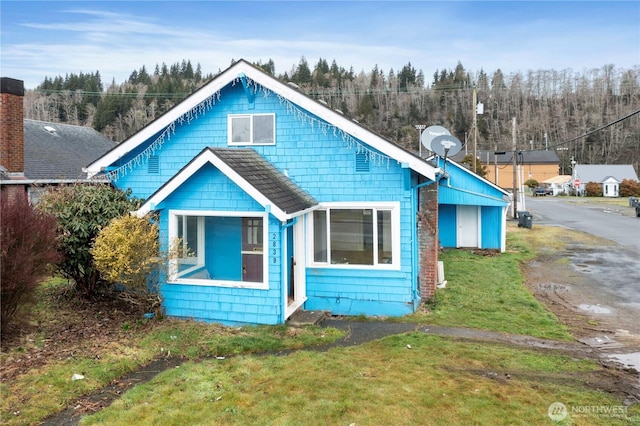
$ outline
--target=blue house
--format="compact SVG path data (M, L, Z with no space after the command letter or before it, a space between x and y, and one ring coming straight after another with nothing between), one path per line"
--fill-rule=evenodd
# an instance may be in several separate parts
M132 190L133 195L146 200L136 215L158 214L162 246L179 248L160 287L166 315L231 324L283 324L296 310L324 310L336 315L404 315L415 311L420 301L432 297L437 279L437 201L436 168L414 154L377 135L323 102L318 102L241 59L195 93L87 167L92 176L109 178L116 187Z
M439 167L444 168L445 176L440 181L438 199L439 206L438 215L438 223L440 242L441 246L447 248L466 248L497 249L504 253L506 245L506 220L508 207L510 203L510 194L501 188L452 160L447 159L446 164L441 157L433 157Z

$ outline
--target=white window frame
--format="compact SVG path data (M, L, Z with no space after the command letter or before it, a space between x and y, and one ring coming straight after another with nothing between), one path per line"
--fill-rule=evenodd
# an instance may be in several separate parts
M264 146L275 145L276 142L275 113L264 113L260 114L228 114L228 146L244 146L251 145ZM273 141L266 143L259 143L254 141L254 117L263 117L268 116L272 117L273 135ZM242 118L249 118L249 140L245 141L235 142L233 140L233 125L234 119L239 119Z
M313 212L309 213L307 222L309 227L307 231L308 238L307 249L307 266L317 268L345 269L390 270L399 270L401 265L401 252L400 235L401 231L400 220L400 202L334 202L330 203L323 203L319 208L314 210L349 209L357 210L368 209L376 211L380 210L391 211L392 256L392 263L376 263L378 260L378 250L374 248L374 265L342 264L331 263L331 256L330 249L331 245L330 224L330 214L326 215L327 243L327 261L323 262L316 262L314 252L314 232L315 226L314 221ZM378 227L374 224L373 229L374 244L377 249L378 235Z
M197 246L196 248L197 256L191 257L184 256L184 249L188 250L190 247L182 247L183 252L179 258L173 260L174 264L178 260L185 264L192 264L193 266L184 270L182 274L188 274L204 266L204 217L197 215L182 215L176 214L174 217L175 232L171 238L171 242L178 234L177 216L194 216L198 218L197 225ZM183 229L182 236L186 235L186 229L187 221L183 219ZM172 268L174 276L176 275L176 267Z
M198 251L194 267L186 269L184 273L197 270L205 265L205 239L204 218L209 216L228 217L241 217L262 218L263 222L262 232L263 258L263 282L258 282L238 281L195 278L178 278L176 275L177 263L177 259L171 259L169 262L169 272L167 278L167 284L179 284L257 289L269 289L268 238L268 214L265 212L244 212L212 211L188 210L169 210L168 215L168 226L169 242L173 241L177 236L177 216L198 216Z

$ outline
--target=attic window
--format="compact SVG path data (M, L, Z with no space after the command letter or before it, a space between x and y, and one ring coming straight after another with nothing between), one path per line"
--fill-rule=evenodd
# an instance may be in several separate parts
M370 163L365 153L356 153L355 156L355 171L359 173L365 173L370 171Z
M271 145L275 144L275 114L246 114L242 115L228 115L228 145Z
M157 155L151 155L148 160L148 173L151 174L159 174L159 156Z

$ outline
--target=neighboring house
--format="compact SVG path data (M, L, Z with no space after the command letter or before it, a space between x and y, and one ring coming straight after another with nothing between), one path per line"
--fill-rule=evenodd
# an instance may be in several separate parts
M558 175L559 169L560 161L557 155L554 151L518 151L516 159L518 165L522 167L521 176L524 180L521 184L530 179L534 179L539 182ZM513 152L503 151L496 154L496 151L488 151L478 150L477 155L487 170L486 179L502 188L512 190L514 181L513 166ZM466 154L462 152L451 158L455 161L460 162Z
M421 301L433 296L437 279L437 198L436 169L419 157L298 91L293 85L283 83L242 59L156 120L87 167L91 175L104 175L122 189L131 188L134 195L147 200L136 214L157 213L162 245L166 248L177 241L183 241L160 286L165 312L170 316L233 324L282 324L298 309L329 311L337 315L401 315L414 312Z
M558 175L551 178L545 180L540 183L546 189L551 189L551 195L556 196L560 194L568 195L570 187L571 177L570 175Z
M584 194L586 189L586 184L593 182L601 185L604 197L619 197L619 186L622 181L626 179L638 181L638 177L632 165L581 165L575 165L571 178L571 185L576 188L579 194ZM576 180L580 181L580 185L575 185Z
M445 167L443 158L435 157L432 161L437 161L437 165L445 170L445 175L438 188L438 202L439 206L438 221L440 243L443 248L468 248L495 249L504 252L506 248L506 219L511 196L508 192L474 173L464 166L448 159Z
M89 162L93 161L114 147L115 143L91 128L79 126L23 119L23 101L24 89L22 81L8 78L1 78L1 105L0 135L1 139L0 162L0 186L3 191L28 192L30 202L36 202L41 192L49 186L54 185L84 182L90 182L83 169Z

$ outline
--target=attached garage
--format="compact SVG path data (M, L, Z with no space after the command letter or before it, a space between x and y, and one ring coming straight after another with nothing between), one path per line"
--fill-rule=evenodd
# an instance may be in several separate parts
M507 210L510 203L510 194L455 162L448 160L445 168L443 159L434 157L433 161L445 171L445 176L440 182L438 190L438 202L439 206L438 221L438 229L441 246L447 248L466 248L495 249L504 252L506 244L506 220Z

